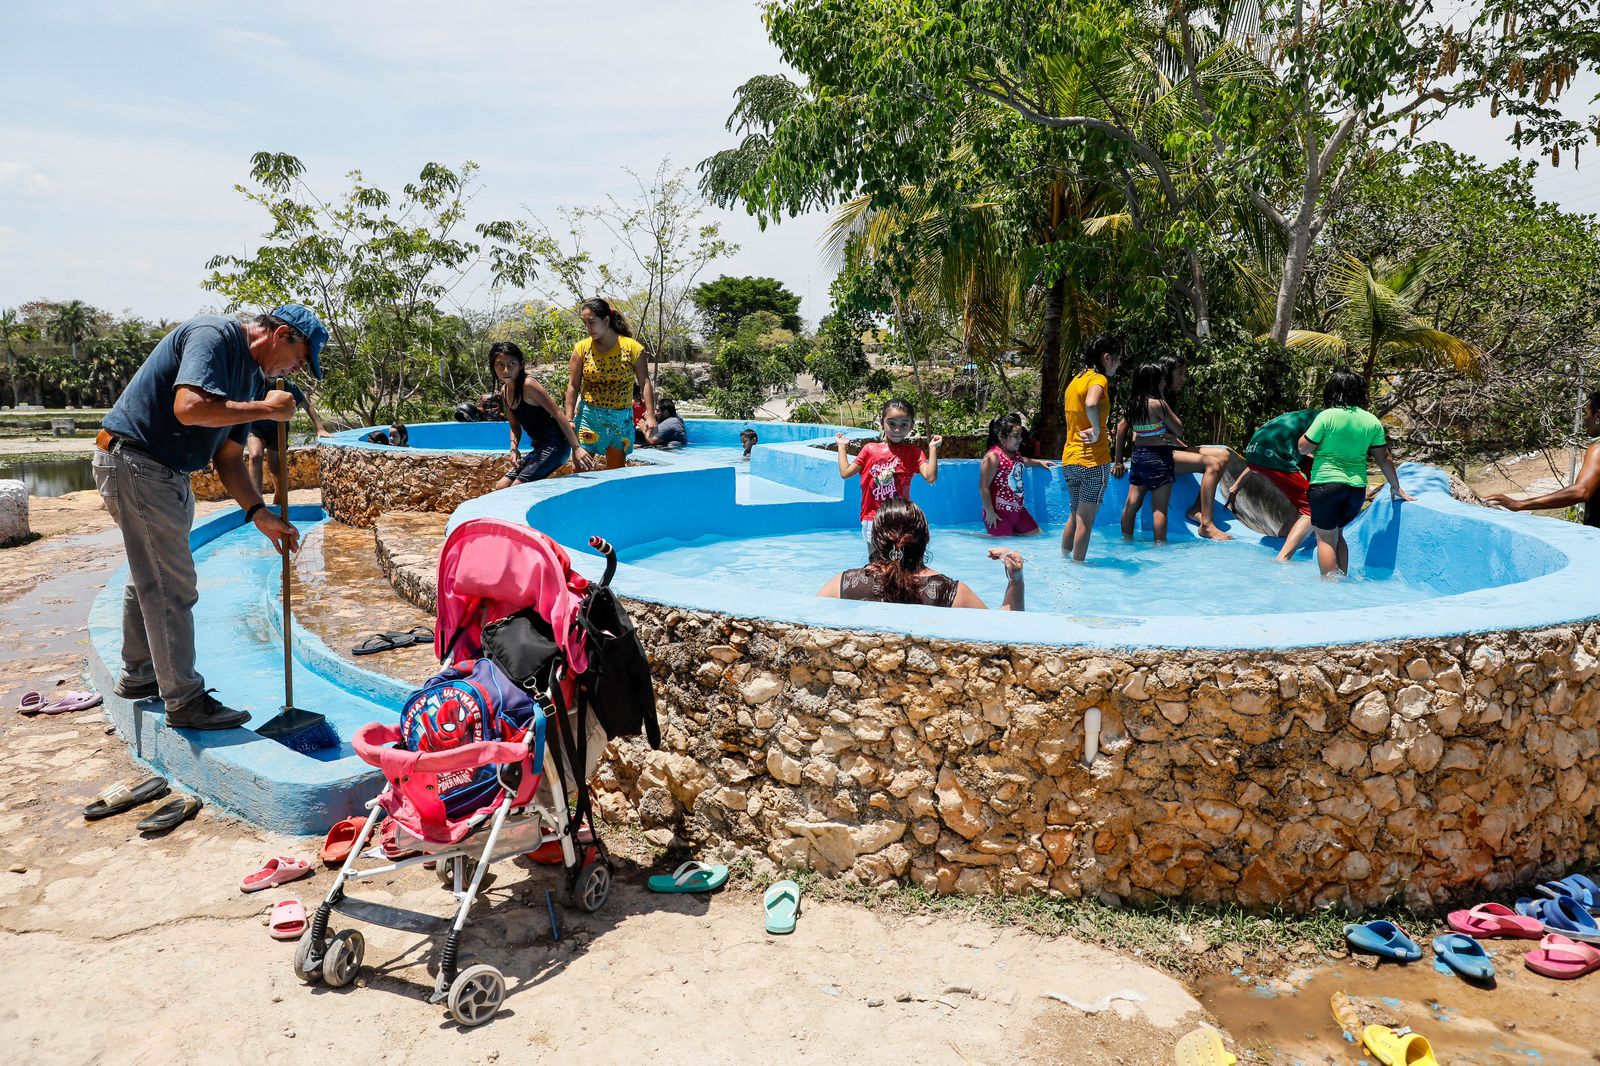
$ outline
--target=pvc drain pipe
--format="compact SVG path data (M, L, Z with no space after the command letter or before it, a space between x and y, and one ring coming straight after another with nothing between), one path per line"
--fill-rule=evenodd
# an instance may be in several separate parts
M1084 714L1084 756L1082 765L1086 769L1090 769L1098 755L1101 725L1101 710L1097 708L1090 708Z

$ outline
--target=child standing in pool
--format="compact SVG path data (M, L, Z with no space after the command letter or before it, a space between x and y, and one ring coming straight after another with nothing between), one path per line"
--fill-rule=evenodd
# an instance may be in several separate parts
M1022 467L1054 468L1055 463L1022 456L1019 451L1025 438L1023 415L1012 413L993 419L989 426L986 453L981 463L979 485L985 526L990 536L1033 536L1042 532L1038 524L1025 507Z
M879 414L883 442L872 442L863 446L853 462L848 454L847 439L843 433L836 434L840 478L848 479L859 474L861 483L860 518L864 537L870 538L872 523L882 502L892 498L909 499L911 479L918 473L930 484L936 482L938 471L938 448L942 441L940 436L930 436L927 453L908 440L913 430L915 418L913 405L905 399L890 399Z
M1127 406L1117 429L1112 475L1120 479L1126 471L1130 477L1130 487L1121 518L1121 529L1125 539L1132 540L1137 515L1147 494L1151 497L1154 541L1159 544L1167 540L1167 514L1176 473L1174 451L1182 446L1183 425L1169 405L1166 375L1159 363L1144 363L1134 374ZM1131 460L1126 468L1121 460L1131 435L1133 445Z

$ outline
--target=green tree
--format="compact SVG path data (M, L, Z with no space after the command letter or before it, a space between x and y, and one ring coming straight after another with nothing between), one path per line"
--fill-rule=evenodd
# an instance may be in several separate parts
M13 341L31 338L32 331L19 315L16 308L7 308L0 312L0 343L2 343L6 360L6 377L12 392L12 406L21 404L21 380L18 356L13 346ZM35 402L38 402L38 384L35 380Z
M330 333L320 397L331 408L370 424L434 415L454 404L480 372L481 359L471 348L474 337L455 295L476 269L486 269L494 286L526 287L536 266L518 242L515 224L498 220L474 226L477 241L464 234L476 165L469 162L458 171L430 162L395 196L368 183L357 170L350 173L351 188L336 202L323 201L303 180L304 165L292 155L261 152L252 157L251 176L256 188L238 190L266 211L272 224L254 255L213 257L205 287L227 298L229 309L266 308L288 300L301 300L319 312Z
M691 291L691 299L702 317L707 335L725 338L733 336L741 319L756 311L768 311L777 316L782 327L797 334L802 329L799 314L800 297L789 291L779 280L767 277L744 276L738 277L725 275L712 281L700 284Z
M79 358L79 344L97 335L97 319L99 315L96 309L80 300L70 300L57 305L49 318L48 327L51 337L70 346L71 356L75 361Z

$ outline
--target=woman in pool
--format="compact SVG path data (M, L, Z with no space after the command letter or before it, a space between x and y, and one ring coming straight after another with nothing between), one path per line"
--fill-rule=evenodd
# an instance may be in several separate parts
M593 298L580 306L580 316L589 336L575 346L569 368L569 382L565 398L565 414L576 427L579 446L595 458L603 456L606 469L622 468L634 445L634 389L637 384L643 401L642 428L647 433L655 432L655 397L643 346L633 338L625 318L602 298Z
M1120 519L1124 539L1133 539L1136 518L1146 494L1152 497L1154 540L1159 545L1167 540L1167 514L1176 474L1174 452L1183 447L1182 424L1167 401L1163 368L1160 363L1144 363L1134 374L1129 399L1117 431L1112 472L1118 478L1129 472L1131 487ZM1130 435L1133 443L1131 461L1125 469L1122 459Z
M979 486L985 526L990 536L1038 536L1042 531L1025 506L1022 470L1023 465L1045 468L1052 468L1055 463L1022 456L1019 451L1025 438L1024 420L1021 414L1011 413L991 420L985 455L980 465Z
M1199 449L1182 446L1174 451L1175 472L1179 474L1200 473L1200 486L1195 506L1184 517L1197 523L1199 537L1221 541L1232 540L1232 535L1219 529L1214 523L1214 507L1216 491L1225 474L1228 461L1227 451L1219 449ZM1170 407L1176 409L1178 395L1186 384L1187 364L1182 355L1163 356L1159 361L1164 376L1165 397Z
M1065 391L1065 410L1067 437L1061 461L1069 502L1069 517L1062 535L1061 550L1070 553L1075 563L1085 561L1095 519L1107 485L1111 461L1110 433L1107 428L1111 404L1109 379L1115 375L1121 360L1121 342L1103 334L1091 341L1085 352L1085 367L1068 385Z
M565 464L570 456L577 470L593 469L595 464L589 454L581 449L572 424L542 384L526 373L525 358L519 346L512 342L497 342L489 348L490 369L498 384L497 396L508 417L512 469L499 480L491 491L501 490L517 484L543 480ZM525 456L520 451L521 435L526 432L531 446Z
M1324 387L1323 408L1299 440L1299 451L1314 458L1308 494L1312 525L1317 536L1317 560L1324 579L1338 579L1348 571L1348 547L1342 531L1360 513L1367 498L1369 456L1376 460L1390 487L1393 501L1413 501L1400 484L1386 445L1386 433L1380 420L1364 408L1368 395L1365 379L1349 370L1334 372Z
M845 571L830 580L817 594L822 597L943 607L986 609L986 604L966 584L928 568L924 563L930 535L923 510L907 499L889 498L878 509L869 535L870 555L866 567ZM1004 565L1008 582L1001 610L1024 611L1023 559L1017 552L996 547L987 554Z
M943 442L940 436L930 436L927 453L908 441L914 427L915 417L913 404L903 399L890 399L880 413L880 425L884 440L863 445L853 462L848 455L847 439L843 433L835 434L840 477L846 479L860 474L861 486L860 518L864 536L870 540L872 522L884 501L895 498L909 499L911 479L918 473L931 485L938 479L938 447Z

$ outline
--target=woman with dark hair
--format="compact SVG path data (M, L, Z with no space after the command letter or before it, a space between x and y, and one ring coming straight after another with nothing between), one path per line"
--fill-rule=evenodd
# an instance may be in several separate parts
M1349 370L1333 372L1324 387L1323 408L1299 440L1300 452L1313 458L1308 495L1312 525L1317 536L1317 560L1324 579L1337 579L1348 571L1348 547L1342 531L1361 511L1367 498L1369 456L1376 460L1389 484L1392 500L1413 500L1399 484L1397 474L1387 448L1385 430L1380 420L1364 408L1368 394L1365 379Z
M587 470L595 468L594 460L579 445L573 425L542 384L526 373L525 356L515 342L497 342L490 346L488 357L491 371L498 384L498 398L509 424L511 470L499 480L491 491L498 491L511 486L545 479L566 464L570 455L577 470ZM525 456L520 451L522 433L527 433L530 445Z
M641 427L647 435L656 429L654 391L643 346L633 338L626 319L604 299L595 298L582 303L579 313L589 337L575 345L569 368L569 380L565 401L567 419L576 426L579 445L594 457L604 456L606 469L622 468L634 445L634 389L637 384L644 408Z
M1215 495L1228 466L1228 452L1218 449L1203 449L1183 447L1174 451L1175 471L1180 474L1200 473L1199 492L1195 507L1185 514L1185 519L1197 522L1199 537L1223 541L1234 539L1231 535L1219 529L1214 523ZM1178 395L1186 383L1187 363L1182 355L1170 354L1158 360L1164 378L1167 403L1176 411Z
M1061 548L1077 562L1084 562L1099 507L1103 499L1111 466L1110 434L1107 429L1111 401L1110 381L1121 364L1122 342L1108 335L1101 335L1090 342L1085 351L1085 367L1067 386L1065 392L1065 411L1067 435L1061 461L1069 503L1069 516L1062 535Z
M1020 453L1026 434L1021 413L1011 413L994 418L989 425L985 453L980 465L979 486L985 526L990 536L1037 536L1043 531L1026 507L1022 469L1025 465L1049 469L1053 462L1026 457Z
M895 497L885 500L877 509L870 537L870 555L866 567L844 571L825 584L818 594L822 597L943 607L986 609L986 604L964 583L928 568L924 562L930 534L923 511L909 500ZM1003 562L1008 582L1001 610L1024 611L1023 559L1016 551L997 548L989 550L989 557Z
M1121 518L1121 530L1125 539L1133 539L1136 518L1147 493L1152 497L1153 539L1158 545L1167 541L1168 509L1176 472L1174 455L1177 449L1184 447L1182 424L1168 402L1162 364L1156 362L1142 364L1134 374L1126 409L1117 429L1113 474L1120 478L1124 471L1122 456L1131 435L1133 446L1129 465L1130 487Z

